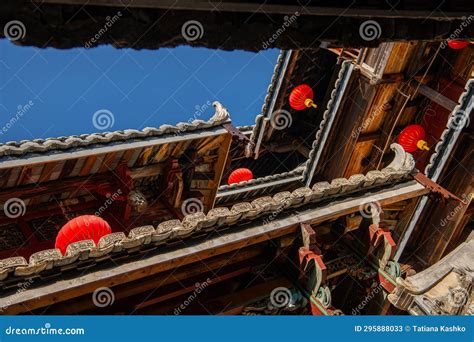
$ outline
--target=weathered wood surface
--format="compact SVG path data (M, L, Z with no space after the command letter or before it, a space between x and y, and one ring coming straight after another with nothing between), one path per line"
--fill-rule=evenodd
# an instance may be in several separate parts
M6 306L5 313L18 313L53 304L92 292L97 288L103 286L110 287L146 277L181 266L208 259L208 258L247 246L254 245L278 237L297 232L301 222L315 224L355 212L360 210L361 201L378 201L382 206L422 195L427 192L425 188L415 181L410 181L398 185L392 188L366 194L362 197L357 197L333 202L324 206L295 213L293 216L277 218L269 223L263 225L259 222L250 223L246 229L229 233L219 237L196 243L187 247L152 256L142 260L134 261L111 268L90 273L71 280L62 280L52 284L26 290L19 296L12 295L0 299L0 307Z
M122 301L130 302L129 298L158 290L160 290L174 286L181 288L180 284L187 279L195 279L199 281L206 279L209 273L214 274L219 273L220 270L226 270L231 267L237 269L239 265L257 264L263 260L262 255L263 250L260 246L256 245L207 259L205 263L190 264L167 271L116 286L113 288L115 301L120 306ZM95 308L90 295L89 294L56 304L50 309L40 309L34 313L39 313L43 310L48 310L44 313L65 314L76 314L91 309ZM165 291L168 298L171 295ZM132 303L134 307L138 303Z
M413 239L412 244L416 241L418 246L415 250L417 257L428 265L432 265L457 246L459 242L457 239L461 234L464 227L470 219L470 214L468 210L472 200L472 195L474 192L474 178L471 173L474 168L474 152L472 148L473 139L466 135L459 142L456 150L453 155L449 164L441 178L440 183L450 191L465 201L462 203L452 200L445 203L440 203L437 201L431 201L420 222L414 233L417 238Z
M375 94L376 89L368 83L369 82L358 74L359 76L352 77L349 83L344 97L337 114L330 137L326 142L323 156L316 172L316 178L319 180L330 180L341 177L345 177L345 171L348 166L351 156L356 146L359 135L361 131L359 128L363 126L364 119L366 116L366 111L372 100Z
M431 88L430 87L423 84L415 84L411 83L410 85L415 88L419 86L418 90L420 94L424 95L426 97L432 101L440 105L451 112L451 110L452 112L457 104L457 103Z

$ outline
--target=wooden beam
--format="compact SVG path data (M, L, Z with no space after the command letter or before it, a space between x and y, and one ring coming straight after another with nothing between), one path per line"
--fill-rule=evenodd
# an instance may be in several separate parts
M88 5L139 8L148 8L161 9L205 11L223 11L240 12L257 13L261 12L269 14L286 14L290 15L302 10L300 5L266 3L262 3L247 1L229 1L229 0L212 3L206 1L184 0L134 0L124 3L123 0L42 0L42 3L59 4L79 5L83 6ZM349 17L374 18L413 18L424 19L429 18L434 20L461 19L465 18L467 12L457 11L437 11L435 6L429 6L425 9L416 2L410 1L407 9L398 9L394 11L387 10L374 6L374 8L369 8L356 5L350 7L334 5L335 6L304 6L303 15L320 16ZM415 2L419 9L411 9L409 5L413 6ZM385 5L385 1L380 1L379 6Z
M211 193L208 197L208 208L211 209L214 207L216 199L217 190L222 181L223 176L225 171L224 169L226 164L229 157L229 153L232 141L232 134L227 134L218 151L218 158L214 165L214 177L210 185Z
M248 305L256 301L270 296L272 290L279 287L290 287L293 285L291 281L284 277L278 277L278 278L258 283L252 286L249 286L239 291L222 296L215 297L215 298L208 302L203 303L208 311L209 311L213 314L218 315L231 309Z
M415 233L418 237L416 244L416 256L428 265L434 264L453 249L456 245L456 241L462 230L466 221L464 218L466 214L471 200L469 195L474 193L474 178L467 170L474 170L474 153L472 150L472 140L465 136L459 142L448 167L445 167L444 179L441 183L444 187L465 201L467 203L462 203L452 200L443 205L436 201L429 201L429 207L425 209L422 219Z
M417 85L418 87L419 85L418 92L439 105L452 112L457 104L457 103L436 91L429 87L429 86L422 84L414 84L413 82L409 84L411 87L416 89Z
M327 119L319 139L318 145L314 151L314 155L307 166L308 172L305 180L304 181L306 186L309 186L318 178L314 175L321 172L322 168L320 160L326 160L329 158L327 152L330 147L328 146L332 140L332 133L341 116L340 111L351 92L350 90L354 80L360 77L360 71L358 75L353 63L343 64L339 70L335 70L334 74L332 75L330 83L336 82L336 79L340 79L340 85L334 90L337 90L333 99L331 95L332 103L327 114ZM330 94L325 94L325 101L329 101ZM353 127L355 123L350 123L351 127Z
M174 291L166 294L162 296L159 296L155 298L149 299L135 306L135 310L141 310L148 307L161 303L171 298L177 297L177 296L185 294L192 292L196 289L196 284L191 285L180 289L178 288ZM213 285L230 279L250 272L252 269L252 265L248 265L239 269L213 278L209 278L209 283Z
M360 134L357 142L365 142L375 140L379 138L381 136L382 132L380 130L376 130L378 131L364 133Z
M260 263L264 263L264 259L261 255L264 250L259 246L251 246L238 251L225 254L208 259L205 263L187 265L179 268L157 274L146 278L133 281L119 285L113 288L115 300L120 306L122 300L139 295L143 296L145 292L175 286L179 287L178 283L182 283L186 280L198 278L207 278L208 273L214 274L232 269L236 269L245 264L257 265ZM90 295L85 295L49 307L43 314L77 314L95 308ZM41 309L36 313L40 314Z
M130 177L133 179L137 179L151 177L159 175L163 173L163 170L165 166L165 163L160 163L156 164L153 164L142 167L134 168L130 169Z
M98 185L106 184L116 185L119 187L121 186L112 180L116 178L109 172L107 173L99 174L92 176L84 176L65 179L61 179L45 182L38 184L32 184L20 186L12 188L8 188L0 192L0 202L17 197L24 200L28 198L61 193L73 190L78 191L82 189L87 190L91 190L96 189ZM160 163L132 169L130 171L130 176L134 179L139 179L159 175L162 171L164 167L163 163Z
M4 314L13 314L27 311L50 305L86 294L91 293L98 287L112 287L196 262L200 262L214 256L219 255L248 246L257 244L286 235L297 233L301 222L316 224L358 211L361 201L377 201L382 206L426 194L427 190L421 185L415 181L409 181L395 186L391 188L350 198L337 200L320 207L303 210L292 216L287 216L282 214L270 223L251 222L239 230L203 241L197 241L187 240L187 247L165 252L139 260L129 262L118 266L89 273L73 279L63 280L50 284L25 290L21 296L11 295L0 298L0 307L5 307Z
M409 224L412 219L418 203L419 203L419 198L414 198L407 201L394 204L385 207L382 209L386 212L393 211L398 211L398 221L395 227L392 232L393 237L397 241L399 241L403 235L404 235Z
M324 157L320 159L326 162L319 165L315 180L329 180L345 176L345 174L358 140L361 131L356 129L364 126L363 122L368 115L367 110L375 95L376 91L376 87L372 85L363 77L352 77L348 86L337 116L333 125L333 130L324 147Z
M403 108L404 102L408 100L406 98L403 94L410 88L404 84L400 86L400 91L396 91L389 101L391 105L389 109L384 113L383 120L381 124L381 133L374 143L373 142L372 150L369 156L367 166L362 171L362 173L365 173L376 168L380 160L382 159L384 151L383 150L387 144L387 140L390 139L390 140L394 139L393 135L389 137L390 133L398 124L397 119L398 115Z
M379 79L373 84L380 84L399 83L404 82L406 79L404 73L394 73L392 74L386 74L382 75L380 79Z
M258 300L268 297L273 289L280 287L290 287L292 284L289 279L281 276L268 281L261 281L253 283L249 285L239 286L236 282L232 284L222 283L208 290L204 290L199 296L198 301L193 301L182 314L209 314L220 315L230 310L248 305ZM175 308L180 306L188 297L184 295L170 302L148 307L136 312L136 314L146 315L153 314L157 315L166 314L171 314ZM229 292L229 287L232 289L238 288ZM201 305L206 309L202 309Z
M305 158L309 158L310 150L309 148L305 146L304 142L299 138L297 138L292 140L285 144L276 143L268 144L264 144L264 151L262 152L285 153L292 152L296 150L297 151Z

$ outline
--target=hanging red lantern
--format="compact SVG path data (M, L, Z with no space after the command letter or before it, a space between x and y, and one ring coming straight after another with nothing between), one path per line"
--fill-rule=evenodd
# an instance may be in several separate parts
M67 247L71 243L83 240L93 240L97 245L100 239L100 238L111 233L112 231L108 223L100 217L93 215L84 215L75 218L66 223L60 230L56 238L55 247L61 251L63 255L66 253Z
M463 49L469 45L469 43L468 41L458 40L448 40L448 45L451 49L460 50L458 49Z
M411 153L415 152L417 149L424 150L429 150L429 148L426 141L424 140L426 135L424 128L420 125L413 124L415 125L410 125L405 128L401 132L398 137L398 143L403 147L406 152Z
M233 171L228 178L228 183L229 185L239 183L244 181L248 181L253 179L253 174L250 169L244 168L240 168Z
M289 99L290 105L293 109L298 110L303 110L307 108L312 107L317 108L317 105L313 101L314 93L310 86L306 84L301 84L293 89L290 94Z

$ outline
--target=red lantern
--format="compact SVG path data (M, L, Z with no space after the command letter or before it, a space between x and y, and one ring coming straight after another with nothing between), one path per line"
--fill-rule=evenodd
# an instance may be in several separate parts
M302 84L294 88L290 94L289 99L290 105L293 109L298 110L303 110L307 108L312 107L317 108L317 105L313 101L314 96L313 91L310 86L306 84Z
M93 240L97 245L100 239L100 238L111 233L112 231L108 223L100 217L93 215L82 215L71 220L62 227L57 236L55 246L57 248L61 251L63 255L66 253L67 247L71 243L83 240Z
M463 49L469 45L469 43L468 41L458 40L448 40L448 45L451 49L460 50L458 49Z
M398 137L398 143L403 147L406 152L411 153L415 152L417 149L424 150L429 150L427 143L424 139L426 135L425 131L423 127L419 125L410 125L405 128L401 132Z
M253 179L253 174L250 169L244 168L240 168L235 170L229 175L228 182L229 185L242 182L244 181L248 181Z

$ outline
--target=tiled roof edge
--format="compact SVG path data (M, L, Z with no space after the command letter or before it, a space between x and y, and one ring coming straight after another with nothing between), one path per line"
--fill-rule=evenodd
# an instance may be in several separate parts
M194 120L191 122L181 122L175 125L170 125L164 124L157 128L153 127L147 127L141 130L136 130L132 129L110 132L76 135L55 138L28 140L24 140L17 142L8 142L0 145L0 157L11 156L18 156L30 153L42 153L51 151L64 150L76 147L85 147L97 144L103 144L132 139L154 137L170 134L180 134L202 129L212 128L230 121L230 116L226 108L216 101L213 104L216 110L214 115L207 121L199 120Z
M459 103L452 112L449 118L445 129L441 135L440 139L436 145L428 163L425 169L425 174L429 177L436 181L439 176L446 161L463 128L469 124L471 115L474 110L474 78L470 78L466 84L465 91L460 95Z
M352 65L350 61L344 61L340 70L325 111L323 115L323 119L320 123L320 127L316 133L315 138L312 144L312 148L306 161L302 166L298 167L291 171L274 175L254 179L250 181L229 185L224 185L219 187L219 191L223 192L240 188L248 187L254 185L301 175L303 180L306 181L308 176L313 168L315 167L316 159L319 150L323 149L322 142L322 137L326 130L330 130L331 127L328 123L330 119L330 114L335 115L334 108L339 102L338 96L342 95L342 86L347 77L351 76L350 70ZM257 123L254 127L254 133L258 124L259 120L263 120L264 116L260 114L257 118Z
M123 232L116 232L102 237L97 245L91 240L86 240L73 243L68 246L66 253L63 257L58 249L45 250L32 254L27 262L24 257L13 257L0 260L0 285L13 276L18 281L38 277L42 272L56 268L72 269L74 264L94 257L96 262L103 260L116 253L136 251L145 245L160 245L169 240L185 238L201 230L213 230L224 225L228 226L274 214L290 208L294 208L311 203L315 203L351 193L394 183L409 178L415 169L414 158L399 145L393 143L391 147L395 152L395 157L391 164L384 169L371 171L364 175L358 174L352 176L348 179L344 178L333 179L331 183L321 182L314 184L312 188L302 187L290 192L280 192L271 197L267 196L256 199L250 203L246 202L237 203L230 208L224 207L213 208L206 214L199 212L185 216L183 220L171 220L160 223L156 228L151 225L133 228L127 237Z
M276 65L275 65L270 84L269 85L267 91L261 111L261 114L257 115L255 119L255 123L250 137L250 141L255 144L259 135L259 133L263 120L268 114L268 107L276 89L277 84L282 74L284 74L286 70L286 65L284 62L287 57L287 55L291 53L291 51L281 50L279 56L278 56ZM248 154L250 153L249 149L251 148L251 145L247 145Z
M345 80L351 75L352 67L351 61L344 61L338 74L338 77L335 83L334 89L332 90L330 99L329 99L317 132L313 141L312 145L303 175L304 181L310 182L316 167L321 152L324 147L324 137L332 127L331 123L332 123L345 88Z
M304 167L300 166L290 171L282 173L270 175L263 177L257 178L247 181L245 181L228 185L223 185L218 188L218 192L221 192L254 186L254 185L266 183L287 178L290 178L302 175Z

